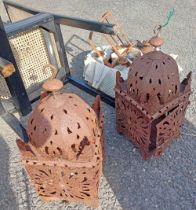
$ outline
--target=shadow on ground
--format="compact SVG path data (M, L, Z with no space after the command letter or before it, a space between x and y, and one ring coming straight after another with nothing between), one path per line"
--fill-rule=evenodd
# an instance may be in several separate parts
M65 49L67 53L68 58L70 67L71 67L71 74L72 72L74 76L79 79L83 79L82 76L84 68L84 60L86 56L90 51L85 49L90 48L88 42L81 37L75 34L70 37L70 38L65 44ZM82 46L84 47L81 47Z
M147 161L143 160L139 152L130 141L117 133L115 123L115 110L109 106L105 105L103 107L105 114L105 160L104 175L113 191L116 198L119 202L123 210L130 210L134 209L141 210L152 210L156 209L163 210L196 209L196 203L195 199L196 193L195 189L196 173L195 167L196 163L196 154L195 150L196 142L196 128L186 119L184 125L182 132L182 136L173 142L162 157L158 161L153 157ZM70 63L75 71L73 73L81 79L84 66L84 57L90 52L81 49L77 49L75 38L79 39L79 41L83 41L76 34L66 43L65 47L69 54L71 54ZM77 90L75 93L80 95L89 102L89 97ZM74 42L75 44L69 44Z
M10 151L8 146L0 134L0 163L1 161L0 168L0 209L2 210L6 209L13 210L18 209L18 204L11 186L10 183L9 179L10 175L9 170L9 157Z
M115 123L113 120L112 124L106 119L105 123L106 155L104 174L123 210L137 209L141 210L166 209L170 210L189 209L196 209L196 203L195 199L196 193L194 186L195 186L196 176L195 178L196 171L194 165L196 165L196 158L195 147L196 129L190 122L186 120L183 128L182 135L180 138L173 142L162 157L158 161L153 157L147 161L143 160L139 152L128 139L118 134L115 128ZM108 129L113 130L113 132L107 132Z

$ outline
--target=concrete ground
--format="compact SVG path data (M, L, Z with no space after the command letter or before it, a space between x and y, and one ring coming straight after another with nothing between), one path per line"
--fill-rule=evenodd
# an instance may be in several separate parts
M187 111L181 137L175 141L162 157L158 160L152 158L147 161L143 160L138 150L125 138L117 133L115 126L115 110L111 107L103 103L102 107L105 114L105 166L100 188L100 210L169 210L192 210L196 209L196 104L196 96L194 91L191 97L191 104ZM107 10L112 10L115 15L122 24L131 38L136 39L146 39L152 36L152 31L155 25L164 22L168 10L175 7L175 14L171 22L163 31L162 35L166 42L163 47L164 52L179 54L178 62L185 69L181 74L181 78L191 70L193 71L193 76L192 89L196 89L196 64L195 60L196 56L195 44L196 40L196 0L172 0L166 1L160 0L152 1L142 0L138 1L132 0L111 0L103 1L87 0L83 1L79 0L15 0L15 2L34 8L46 11L95 20ZM75 203L69 204L59 202L43 203L35 193L21 164L18 150L15 143L17 136L0 118L0 210L13 210L17 209L24 210L43 210L47 209L58 210L62 209L77 210L91 209ZM81 74L83 67L83 58L90 49L86 42L88 35L88 31L81 30L68 27L63 27L62 29L65 42L65 46L68 53L70 64L79 78ZM65 92L75 92L91 105L94 98L71 85L66 85ZM8 20L1 0L0 1L0 13L4 21ZM97 45L101 44L102 40L97 34ZM27 119L21 119L25 125Z

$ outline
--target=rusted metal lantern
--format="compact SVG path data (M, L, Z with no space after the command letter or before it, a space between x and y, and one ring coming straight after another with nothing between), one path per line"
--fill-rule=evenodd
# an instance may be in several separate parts
M72 202L81 202L93 207L98 207L98 189L100 177L102 173L103 147L103 115L100 111L100 98L97 96L92 108L76 95L74 94L60 93L59 90L63 86L62 82L56 79L52 79L45 82L43 86L44 90L52 92L46 96L41 98L40 102L35 109L28 121L28 126L27 131L30 139L27 144L20 140L16 141L22 156L22 160L29 175L37 191L41 198L47 201L60 199Z
M125 82L117 72L115 93L116 95L116 116L117 130L128 137L140 149L144 159L148 159L150 155L154 154L157 158L162 154L172 141L175 138L179 136L185 114L185 111L189 102L189 96L191 93L190 82L191 84L191 71L181 83L179 77L178 67L174 59L170 56L160 51L154 51L143 55L143 56L136 58L130 68L128 78Z

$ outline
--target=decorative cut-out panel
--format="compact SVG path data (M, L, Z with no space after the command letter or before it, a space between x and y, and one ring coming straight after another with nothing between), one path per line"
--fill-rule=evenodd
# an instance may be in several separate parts
M125 135L132 140L135 145L140 148L142 147L142 151L141 151L144 158L145 159L149 158L148 157L148 153L150 141L150 137L151 127L150 121L136 106L131 103L131 101L125 100L123 96L119 95L115 95L117 96L116 103L116 108L118 111L116 114L117 128L118 132Z
M27 131L29 136L29 142L26 144L20 140L16 141L21 153L23 162L28 173L37 191L41 198L47 201L54 200L61 200L81 202L93 207L98 207L98 192L99 182L102 172L102 167L104 147L103 138L103 126L104 116L100 110L100 97L97 96L94 103L91 107L75 94L70 94L60 93L59 90L63 87L63 83L59 80L55 79L50 79L44 83L40 102L33 112L28 121ZM50 91L50 94L43 91Z
M46 201L55 200L65 200L71 202L79 202L87 204L87 205L96 207L98 204L98 189L100 177L102 173L102 145L100 140L95 146L96 148L95 152L96 154L91 162L87 164L71 164L70 162L64 161L58 162L60 161L43 161L32 159L23 159L23 162L28 173L32 181L35 186L37 192L42 199Z
M156 150L156 156L159 157L166 149L171 143L172 142L174 138L176 138L180 135L180 131L183 123L185 113L187 105L188 105L188 101L187 99L184 103L180 103L175 109L168 113L168 114L161 122L156 125L157 131Z
M126 134L127 128L127 121L125 116L124 115L124 114L127 109L126 105L122 97L119 95L120 96L116 97L115 104L116 104L115 106L117 110L119 110L116 114L117 128L118 132L122 134Z
M147 159L153 154L158 158L162 154L172 141L175 138L180 134L180 130L184 117L186 108L189 102L189 97L191 93L190 83L191 85L191 71L187 76L180 84L178 68L176 62L170 56L158 51L153 51L135 59L130 68L128 79L124 81L121 77L119 72L117 72L116 79L115 98L116 96L116 123L118 132L128 137L140 150L144 158Z

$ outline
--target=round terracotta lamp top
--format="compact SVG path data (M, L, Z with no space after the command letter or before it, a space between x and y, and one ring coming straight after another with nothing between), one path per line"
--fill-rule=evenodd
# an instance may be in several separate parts
M43 89L47 91L50 91L51 92L60 90L63 86L63 82L57 79L50 79L46 81L45 81L43 85L42 86Z
M149 42L150 44L155 47L158 47L164 44L164 39L157 35L153 37L149 40Z

